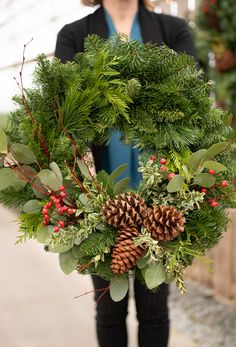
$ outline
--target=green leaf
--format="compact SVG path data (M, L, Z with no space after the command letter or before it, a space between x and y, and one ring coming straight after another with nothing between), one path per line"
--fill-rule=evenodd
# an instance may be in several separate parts
M197 170L202 164L204 160L205 156L207 152L207 150L205 149L201 149L196 152L192 153L187 164L187 166L193 174L197 171Z
M79 196L79 199L82 204L87 207L91 207L91 201L87 196L85 193L81 193Z
M39 203L40 201L35 199L31 199L33 200L30 200L26 203L24 204L23 208L23 212L28 213L35 213L39 212L42 208L43 207L39 205Z
M167 186L167 190L169 193L176 192L180 191L182 189L185 179L186 178L180 175L177 175L173 177L170 181Z
M69 274L73 271L74 271L78 261L78 259L73 256L72 250L69 250L69 251L62 253L59 254L59 260L60 266L62 270L65 274Z
M203 165L204 165L204 167L208 169L215 170L217 172L219 172L227 170L227 168L223 165L217 162L213 161L205 161Z
M144 256L138 259L136 263L137 267L140 269L141 269L145 268L148 263L149 259L150 259L149 256L145 255Z
M130 179L131 178L127 177L119 181L114 185L114 187L113 191L114 195L117 195L123 193L126 189L129 183Z
M155 288L164 282L166 278L166 275L164 267L162 262L160 261L152 264L141 270L143 275L144 275L145 282L147 286L149 289L153 289Z
M11 186L15 188L13 189L19 190L23 188L25 186L26 182L20 178L16 172L12 169L8 168L3 168L1 169L0 170L0 191L5 189Z
M60 190L59 189L59 188L62 182L60 181L53 171L52 171L48 169L42 169L38 174L38 176L43 185L48 188L54 191Z
M49 251L55 253L62 253L66 252L72 248L72 245L49 245Z
M77 159L77 163L78 165L82 175L87 178L91 180L92 179L88 169L84 162L85 161L83 161L79 159Z
M53 226L42 226L37 232L37 238L36 238L39 243L47 244L49 242L51 234L53 233Z
M229 147L229 144L225 142L220 142L222 143L217 143L212 145L207 151L205 155L204 160L208 160L217 155L225 150Z
M122 300L126 295L128 291L129 284L128 283L128 278L118 278L116 277L112 279L110 283L110 295L113 301L117 302Z
M114 180L119 176L127 169L128 165L127 164L123 164L121 165L114 170L110 175L110 177L113 181Z
M45 199L47 195L48 191L47 191L38 177L33 181L34 186L32 186L32 190L33 190L35 196L40 199Z
M50 169L52 170L58 179L61 183L62 185L63 181L63 177L60 169L56 162L53 162L49 164Z
M13 144L12 145L10 151L12 155L19 163L26 164L31 164L37 161L35 154L32 151L29 147L23 144L15 143Z
M0 130L0 153L7 153L8 151L7 141L7 137L5 133L1 128Z
M207 188L212 187L215 183L215 177L213 175L206 173L199 173L201 174L196 175L193 181L193 184L196 184Z

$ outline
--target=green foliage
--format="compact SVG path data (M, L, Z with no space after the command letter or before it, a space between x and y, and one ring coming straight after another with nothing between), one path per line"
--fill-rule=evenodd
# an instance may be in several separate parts
M31 199L32 195L32 191L30 187L31 186L26 185L22 190L16 190L12 187L10 187L1 191L0 192L0 203L1 203L7 207L9 208L13 207L18 208L22 207L25 203Z
M22 213L18 216L17 220L20 224L18 232L20 233L17 237L17 243L20 243L29 239L34 238L37 236L37 232L40 227L41 229L42 223L42 218L43 220L41 213L32 213L28 214L26 213Z

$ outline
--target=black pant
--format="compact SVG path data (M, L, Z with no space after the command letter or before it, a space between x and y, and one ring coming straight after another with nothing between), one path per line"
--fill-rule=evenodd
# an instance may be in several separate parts
M147 289L137 280L135 280L134 285L135 301L136 303L137 317L139 324L138 337L139 347L167 347L168 343L169 329L169 325L167 301L168 297L168 285L162 284L159 291L154 293ZM96 307L97 311L96 320L97 334L99 345L99 347L127 347L127 332L126 323L128 300L128 294L121 302L114 302L110 297L109 291L99 301ZM99 289L107 287L110 283L97 276L92 276L93 283L95 289ZM97 291L95 294L95 300L97 301L101 293Z

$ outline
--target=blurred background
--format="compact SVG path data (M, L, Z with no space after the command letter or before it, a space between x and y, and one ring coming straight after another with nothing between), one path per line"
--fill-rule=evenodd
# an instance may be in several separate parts
M15 211L8 210L0 206L0 328L0 347L53 347L96 346L94 319L95 309L93 299L93 292L74 300L75 296L92 290L90 278L73 274L66 276L60 269L57 255L45 253L41 246L32 241L22 245L15 245L17 227ZM172 285L171 292L170 305L172 325L170 347L236 347L236 211L230 210L232 221L220 244L209 253L206 261L196 261L186 272L188 292L183 298ZM25 52L26 61L24 67L24 87L30 86L36 56L41 53L53 56L57 34L63 25L83 17L95 10L81 5L79 0L20 0L0 0L0 45L1 49L0 60L0 127L4 127L10 111L15 108L11 97L19 92L14 77L18 78L21 65L24 45L32 39ZM154 0L155 12L166 13L185 18L193 33L201 65L208 78L215 81L215 91L213 96L217 105L236 115L236 0L223 0L218 18L214 17L218 0ZM130 336L129 347L136 347L136 322L131 290L130 311L128 320Z

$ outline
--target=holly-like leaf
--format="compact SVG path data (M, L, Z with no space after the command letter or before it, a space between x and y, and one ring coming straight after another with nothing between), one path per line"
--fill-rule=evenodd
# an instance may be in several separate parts
M220 142L222 143L217 143L212 145L206 152L204 159L205 161L210 159L215 156L219 154L228 148L229 146L227 142Z
M39 201L40 200L33 199L31 200L30 200L26 203L24 204L23 208L23 212L28 213L35 213L39 212L42 208L42 206L40 206Z
M185 177L184 177L181 175L175 175L177 176L173 176L173 177L170 181L167 186L167 190L169 193L176 192L180 191L182 188L185 181Z
M0 153L6 153L8 152L7 141L7 137L5 133L1 128L0 130Z
M159 261L152 264L141 270L142 273L144 277L145 281L146 284L149 289L153 289L157 287L165 281L166 277L166 273L162 262L160 261Z
M69 251L65 252L59 254L59 260L60 266L62 270L65 274L69 274L73 271L74 271L78 261L78 259L74 257L74 256L71 249Z
M110 175L110 177L113 181L114 180L119 176L127 169L128 165L127 164L123 164L121 165L114 170Z
M0 191L5 189L11 186L18 190L22 189L25 186L26 182L20 178L16 172L12 169L8 168L3 168L1 169L0 170Z
M208 188L213 186L215 183L215 177L212 175L208 173L201 173L197 175L196 175L193 181L194 184L204 187Z
M217 162L213 161L205 161L204 164L203 164L205 168L213 170L217 172L219 172L227 170L227 168L223 165Z
M129 285L128 284L128 278L121 278L115 277L111 280L110 285L110 295L113 300L113 301L117 302L122 300L126 295L127 294Z
M117 195L123 193L126 189L129 183L130 179L131 178L127 177L119 181L114 185L114 187L113 191L114 195Z
M13 144L12 145L10 151L12 156L14 157L17 162L24 164L31 164L37 161L36 157L32 150L27 146L23 144L15 143Z
M59 188L62 182L58 178L53 171L46 169L42 169L38 174L38 176L43 185L48 188L54 191L60 190L59 189Z

